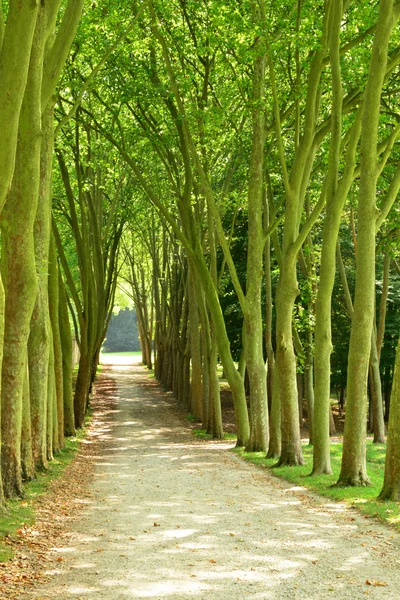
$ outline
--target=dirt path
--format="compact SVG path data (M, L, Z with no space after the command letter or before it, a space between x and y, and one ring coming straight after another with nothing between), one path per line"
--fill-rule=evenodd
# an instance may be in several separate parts
M388 600L400 598L400 536L378 524L366 520L340 505L327 503L304 492L291 489L266 473L244 462L228 451L229 445L195 441L157 385L137 366L120 365L106 368L102 376L115 379L109 393L114 407L110 418L100 431L102 441L96 462L89 502L72 525L73 529L54 550L57 568L52 570L49 582L26 593L26 599L67 600L90 599L125 600L139 598L174 599L240 600L250 597L257 599L355 599L367 597Z

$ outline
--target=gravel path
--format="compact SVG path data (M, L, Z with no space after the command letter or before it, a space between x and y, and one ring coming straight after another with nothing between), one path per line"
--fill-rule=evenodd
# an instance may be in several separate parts
M120 600L143 598L182 600L192 598L201 600L284 599L359 599L367 597L388 600L400 598L400 536L391 530L364 518L339 504L330 504L302 490L296 490L228 452L229 444L196 441L153 380L144 373L142 367L121 365L106 368L102 376L115 378L116 386L109 387L115 403L111 418L103 426L101 450L97 457L89 504L72 524L73 530L64 547L54 549L59 559L59 568L53 570L50 582L35 589L27 598L59 600L97 599Z

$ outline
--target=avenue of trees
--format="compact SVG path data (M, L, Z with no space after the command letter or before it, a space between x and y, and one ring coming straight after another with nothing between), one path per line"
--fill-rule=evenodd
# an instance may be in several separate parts
M87 3L82 0L0 2L0 217L1 239L0 334L1 391L1 500L23 495L23 482L32 479L84 422L101 349L110 322L118 285L135 305L143 362L216 439L223 436L218 370L220 362L234 402L238 446L276 458L277 465L302 465L300 427L305 421L313 449L312 475L330 473L331 394L336 392L345 411L342 466L337 486L367 486L366 435L371 432L376 443L388 442L382 499L400 500L400 214L398 196L400 185L400 3L393 0L358 2L351 0L236 0L154 0ZM73 334L80 348L80 359L73 391L71 359Z

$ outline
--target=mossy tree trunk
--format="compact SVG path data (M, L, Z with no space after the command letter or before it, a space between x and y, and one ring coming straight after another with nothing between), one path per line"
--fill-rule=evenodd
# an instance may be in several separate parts
M377 214L376 203L376 189L379 172L378 165L378 131L382 88L386 71L389 41L392 32L399 15L393 0L381 0L379 14L372 50L368 79L364 99L364 105L361 134L361 149L360 182L358 202L358 214L355 295L348 361L347 398L342 462L338 485L364 486L370 484L366 469L365 440L367 398L367 382L375 301L375 234Z
M385 443L385 431L383 405L382 389L377 344L376 330L375 325L373 325L371 343L371 348L369 364L369 373L370 391L372 408L373 422L373 443Z
M269 443L268 405L267 400L267 375L263 353L263 332L261 290L263 278L263 263L265 240L263 223L264 201L264 176L265 112L263 106L266 63L266 48L265 41L261 35L255 42L255 53L252 93L252 137L249 180L248 185L248 238L245 303L242 307L244 320L243 326L245 338L244 351L250 386L250 437L245 449L249 451L258 451L267 452ZM266 16L264 2L252 3L253 21L265 25Z
M46 446L46 430L50 425L47 420L48 363L50 339L49 335L50 321L48 303L48 268L51 221L52 183L52 167L54 147L54 133L53 94L66 59L79 22L83 0L69 0L58 29L55 34L57 15L60 3L55 2L41 9L41 14L44 10L44 45L43 72L40 83L41 138L40 159L40 181L38 205L35 218L34 231L34 241L36 264L38 275L38 292L32 317L28 348L29 362L29 376L31 403L33 455L36 468L41 469L46 468L48 452Z
M223 439L223 428L219 378L217 373L218 361L218 351L219 345L215 326L213 320L208 317L207 310L205 303L202 308L204 315L203 322L205 327L207 327L206 336L206 342L208 346L208 350L207 354L208 360L208 390L209 394L208 399L207 422L206 431L216 439ZM215 289L218 289L217 257L216 234L211 212L207 209L210 262L210 273Z
M50 104L42 114L42 137L41 152L39 200L34 223L34 242L36 265L38 276L38 288L35 305L31 319L28 346L28 356L33 449L35 467L39 470L47 469L47 450L46 446L47 412L48 372L50 345L50 325L48 279L48 269L51 223L51 218L53 142L53 108Z
M315 398L314 423L313 474L331 473L330 445L330 356L332 351L331 328L331 301L336 269L336 244L338 237L341 213L354 176L356 151L360 135L362 107L359 109L352 127L346 154L345 170L342 179L338 183L338 173L340 153L342 122L342 107L343 95L339 54L340 40L340 32L343 10L343 2L334 3L331 36L329 47L330 59L332 67L332 84L333 94L332 117L332 134L330 144L328 170L326 180L327 205L323 233L320 273L316 303L315 350Z
M294 139L295 149L294 158L289 171L284 144L279 102L275 76L275 70L271 50L268 55L269 72L274 106L275 127L277 138L277 145L286 197L286 207L281 250L279 247L280 265L280 272L276 295L276 367L279 373L279 388L281 404L281 421L282 447L279 465L295 465L303 463L300 439L299 418L296 375L296 360L292 336L292 319L294 304L299 291L297 281L297 256L311 229L322 209L325 199L323 194L301 228L300 227L306 193L318 142L316 136L317 119L320 103L320 81L324 66L324 60L328 46L328 34L331 24L332 2L327 2L325 6L322 31L319 46L312 59L306 86L306 100L303 119L300 121L298 110ZM301 2L298 6L298 24L300 19Z
M0 127L2 140L0 150L0 212L3 208L10 187L14 171L19 126L20 112L25 91L31 54L33 37L35 28L38 10L38 2L20 2L16 0L10 0L8 8L7 20L4 26L3 10L0 6L0 20L2 24L0 40Z
M385 465L384 481L382 489L379 495L379 500L388 500L400 502L400 338L397 349L391 396L387 441Z
M294 465L303 464L300 436L297 386L296 363L292 335L292 314L295 300L298 294L295 263L286 259L283 266L284 271L280 273L276 296L277 315L276 328L276 364L278 371L279 389L281 409L281 454L278 465Z
M41 100L44 46L46 38L45 11L41 9L35 32L25 94L20 114L19 135L13 181L1 217L1 225L3 249L2 254L2 272L6 293L5 314L4 349L2 373L2 473L5 495L10 498L23 495L21 472L21 445L22 399L27 359L27 346L31 319L37 292L37 283L33 229L39 194L41 131Z
M265 310L265 344L267 359L268 371L267 376L269 412L269 445L267 455L268 458L279 458L281 453L281 413L280 404L279 387L277 379L278 375L275 366L275 354L272 341L273 315L273 302L271 272L271 240L269 236L265 244L264 257L265 281L266 307ZM267 179L266 186L267 190L264 207L264 227L266 231L270 224L270 201L272 205L272 191L269 178L267 173Z
M8 7L7 19L5 23L2 6L0 9L0 119L1 140L0 149L0 211L2 210L8 194L14 173L21 108L25 91L38 9L38 2L26 2L22 3L15 0L10 0ZM3 282L0 283L0 370L3 351L4 311L5 298ZM0 476L0 506L4 506L4 497L1 473Z
M25 373L22 404L23 404L22 411L21 440L21 465L22 477L24 481L31 481L35 475L35 467L33 459L32 444L31 416L30 409L30 397L29 374L28 368L26 366Z
M203 421L203 400L202 377L202 362L201 343L200 322L198 292L198 288L195 281L196 274L193 267L191 267L189 262L188 282L189 304L190 345L191 361L192 371L191 376L190 399L190 408L191 412L199 421Z
M65 286L59 270L59 315L60 331L62 354L63 382L64 412L64 434L67 436L75 436L75 431L73 401L72 379L73 375L72 370L72 340Z
M49 305L50 319L52 331L54 354L54 368L57 414L58 444L60 448L64 445L64 402L63 379L62 348L59 318L59 292L58 269L57 257L54 236L52 236L50 243L49 266Z

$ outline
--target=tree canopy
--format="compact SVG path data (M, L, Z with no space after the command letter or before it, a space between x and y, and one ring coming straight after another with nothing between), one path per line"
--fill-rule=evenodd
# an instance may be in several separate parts
M301 428L305 419L313 452L312 475L331 473L329 437L333 424L331 397L335 390L346 410L340 485L369 485L365 456L367 426L377 444L385 441L388 426L387 462L382 497L399 499L399 347L400 210L399 121L400 5L393 0L359 3L349 0L297 1L253 0L154 0L111 3L74 0L29 4L12 1L0 3L0 201L1 253L0 322L2 478L6 498L23 495L23 480L32 479L84 422L92 385L117 293L125 293L135 305L143 361L216 439L223 436L218 366L221 362L234 402L238 446L276 458L279 465L302 465ZM71 382L71 332L79 344L80 358L74 393Z

